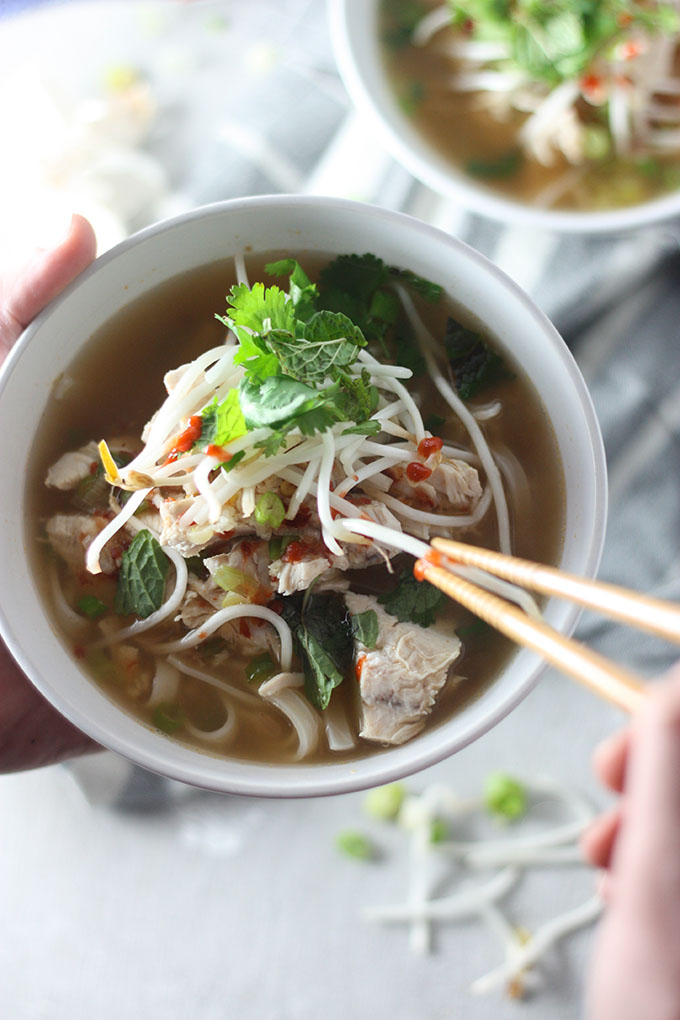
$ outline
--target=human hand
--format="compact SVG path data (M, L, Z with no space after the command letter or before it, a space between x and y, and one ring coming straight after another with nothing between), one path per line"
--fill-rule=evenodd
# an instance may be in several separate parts
M20 670L4 645L0 642L0 773L32 768L57 762L77 754L96 749L96 745L61 716L37 691ZM14 274L0 275L0 365L23 330L41 310L93 261L96 253L96 242L91 225L80 216L74 216L65 239L53 249L36 251L27 265Z
M598 935L590 971L588 998L590 1020L680 1020L680 664L653 689L648 701L628 729L607 740L596 751L595 768L604 783L623 797L616 808L601 817L583 839L584 852L595 866L606 869L604 894L609 904Z

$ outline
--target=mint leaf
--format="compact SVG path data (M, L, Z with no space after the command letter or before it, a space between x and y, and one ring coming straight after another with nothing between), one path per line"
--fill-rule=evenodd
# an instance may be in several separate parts
M353 643L349 614L342 596L335 592L315 594L308 591L283 598L281 614L293 631L297 653L302 661L305 680L305 692L308 699L314 706L323 709L328 706L333 689L341 683L351 666L353 655Z
M410 569L406 568L400 575L395 589L378 597L378 601L390 615L396 616L399 622L409 621L425 628L434 623L437 614L446 600L446 596L427 581L417 581Z
M379 634L379 626L377 614L374 610L366 610L365 612L352 616L351 621L352 633L356 640L370 650L375 649Z
M342 379L335 401L339 419L351 422L362 423L368 419L376 410L379 402L379 393L377 389L370 381L370 373L363 369L361 377L352 377L348 375Z
M215 398L213 402L204 409L201 415L203 425L200 438L196 445L199 449L203 449L210 445L223 446L245 434L247 430L245 420L239 402L237 389L232 389L221 403Z
M116 613L123 615L136 614L143 620L161 607L163 601L165 582L170 562L158 542L148 530L142 530L135 537L128 549L123 553L114 606Z
M305 383L320 383L327 377L336 378L337 370L349 367L356 361L359 348L365 346L366 342L360 330L343 314L324 311L314 314L304 328L304 336L298 339L287 333L280 331L273 332L267 338L268 345L276 353L283 371Z
M481 335L463 325L452 317L447 320L444 343L455 385L461 399L466 400L470 399L486 386L509 377L510 373L506 369L502 357L490 348Z

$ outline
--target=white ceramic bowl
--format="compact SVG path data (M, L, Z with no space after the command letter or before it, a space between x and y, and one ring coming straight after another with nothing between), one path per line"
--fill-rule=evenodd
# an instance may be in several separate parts
M518 223L561 232L598 234L625 231L680 216L680 191L634 206L602 212L583 212L542 209L523 202L512 200L475 181L454 166L417 130L412 121L401 109L385 72L379 34L378 17L381 0L327 0L330 25L336 59L342 77L354 104L371 118L388 151L416 177L435 191L463 208L508 223Z
M402 746L344 764L276 766L220 759L187 748L141 724L114 704L84 674L48 622L27 556L31 525L24 520L24 473L53 382L85 345L93 332L126 304L182 272L248 250L290 249L340 253L368 251L444 285L447 291L479 318L525 368L552 419L566 475L566 526L562 566L579 574L593 575L598 564L605 527L606 495L605 463L599 429L586 387L568 350L548 320L509 279L476 252L442 232L401 214L341 200L306 197L276 196L229 201L200 209L144 230L101 257L25 331L0 374L0 431L9 438L0 461L0 490L3 494L0 534L0 630L11 651L34 684L56 708L100 743L158 773L216 791L265 796L299 796L344 792L393 780L445 758L481 735L518 704L536 682L542 667L534 655L522 650L488 691L452 719ZM552 601L545 612L550 623L565 633L574 626L575 609Z

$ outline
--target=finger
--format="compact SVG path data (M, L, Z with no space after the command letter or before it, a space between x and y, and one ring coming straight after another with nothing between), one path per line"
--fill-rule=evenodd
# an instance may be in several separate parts
M81 272L92 262L96 254L96 241L93 229L87 220L76 214L72 218L68 233L61 244L50 250L37 250L28 263L18 274L11 285L5 291L0 312L0 345L7 351L30 322Z
M595 867L605 869L609 868L615 845L621 826L621 805L616 805L598 818L586 831L581 838L581 848L587 860Z
M595 750L593 757L593 765L596 773L603 784L615 792L621 793L625 786L626 768L629 754L631 739L630 729L626 728L601 742Z

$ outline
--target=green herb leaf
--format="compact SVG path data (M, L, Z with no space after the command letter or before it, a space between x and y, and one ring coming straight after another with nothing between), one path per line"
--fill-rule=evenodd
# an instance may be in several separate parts
M437 414L433 414L424 418L424 425L425 429L434 435L438 435L438 430L441 426L446 424L447 419Z
M278 331L268 335L268 344L278 357L282 369L288 374L299 380L309 384L321 383L326 377L337 378L337 369L346 369L356 361L359 348L365 346L366 342L360 330L342 313L324 311L314 314L304 328L304 336L298 340L289 334Z
M450 316L447 321L444 342L457 391L462 400L468 400L477 394L483 388L509 376L501 356L491 349L480 334L464 326Z
M108 606L95 596L91 595L84 595L76 602L76 608L85 616L93 620L98 618L108 611Z
M343 430L341 434L344 435L352 434L363 435L376 435L381 431L382 427L379 421L371 420L357 424L356 424Z
M277 329L294 331L295 315L293 304L282 290L275 285L266 288L262 283L255 283L251 289L244 284L233 286L227 300L229 308L228 313L241 341L248 336L247 330L251 330L255 333L262 334Z
M465 164L465 170L468 175L480 179L496 180L507 179L515 175L523 164L523 157L521 151L513 149L496 157L487 159L477 158L468 160Z
M405 284L412 290L417 293L431 303L437 303L440 299L443 293L443 287L416 274L409 270L392 266L389 271L392 277L396 277L401 282Z
M147 529L138 533L127 550L123 553L114 605L116 613L123 615L136 614L143 620L160 608L163 601L165 582L170 562L158 542Z
M304 596L300 593L282 599L282 616L293 632L298 655L302 659L305 682L305 692L308 699L314 706L323 709L328 706L333 689L342 682L352 663L353 653L352 633L349 614L342 596L334 592L325 592L317 594L309 590Z
M275 675L278 670L278 668L268 651L250 659L245 668L246 678L248 683L255 683L259 684Z
M374 610L367 610L362 613L352 616L351 621L352 633L356 640L370 650L373 650L376 646L379 634L379 626L377 614Z
M401 572L396 589L378 597L378 601L390 615L396 616L399 622L409 621L425 628L430 626L435 621L436 617L446 600L446 596L427 581L416 581L411 569L407 568Z
M310 279L296 260L291 258L287 258L265 265L265 271L274 276L289 276L289 294L297 318L303 321L307 321L315 311L318 291L316 285L312 283Z
M268 378L260 386L245 379L239 384L240 404L248 428L270 427L274 428L289 421L293 417L310 409L324 397L314 389L287 375L275 375Z
M224 400L218 404L217 398L203 410L201 417L203 425L200 437L196 445L199 449L203 449L210 445L223 446L245 434L247 430L245 420L239 403L238 390L231 389Z

